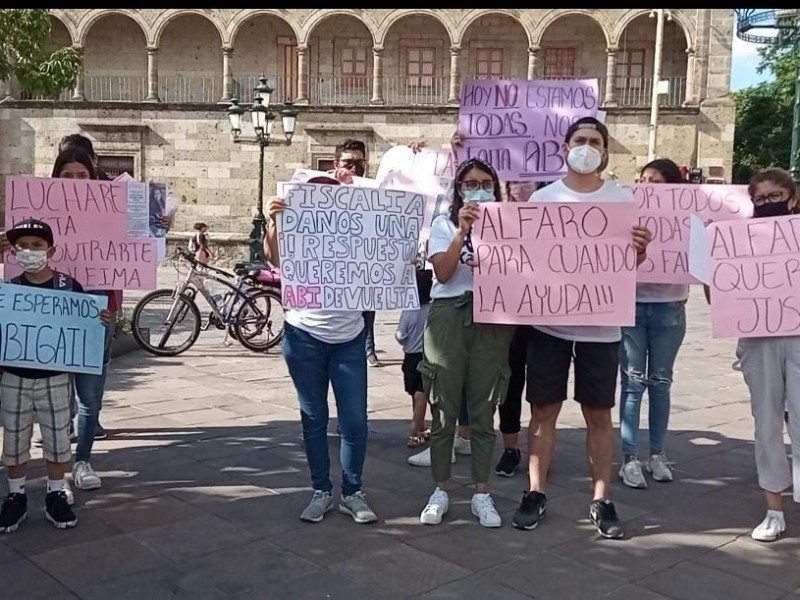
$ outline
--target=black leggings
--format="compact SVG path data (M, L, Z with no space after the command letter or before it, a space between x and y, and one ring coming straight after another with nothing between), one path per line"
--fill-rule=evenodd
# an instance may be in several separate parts
M500 424L500 431L504 434L512 434L519 433L521 428L521 414L522 398L526 377L527 342L530 326L518 326L510 346L509 357L509 364L511 372L507 394L504 402L499 406Z

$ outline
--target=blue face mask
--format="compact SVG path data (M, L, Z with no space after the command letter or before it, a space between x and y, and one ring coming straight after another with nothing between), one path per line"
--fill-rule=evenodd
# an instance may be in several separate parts
M481 189L477 190L466 190L464 193L464 201L467 202L479 202L477 203L491 202L495 201L495 197L493 192L488 191Z

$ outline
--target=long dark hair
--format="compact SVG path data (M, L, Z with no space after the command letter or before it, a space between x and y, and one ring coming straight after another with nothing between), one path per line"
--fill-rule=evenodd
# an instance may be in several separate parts
M90 155L86 152L80 149L73 147L69 147L58 154L54 164L51 176L53 178L59 178L62 171L67 164L76 162L84 166L88 171L90 175L90 179L98 179L97 173Z
M475 168L487 174L492 178L494 185L494 190L495 202L502 202L502 193L498 175L491 165L477 158L472 158L460 164L456 172L454 180L453 199L450 210L450 219L456 225L458 225L458 214L464 203L460 188L466 174L471 170Z
M675 162L669 159L661 158L663 159L656 159L646 164L640 171L640 177L642 176L645 170L650 169L658 171L664 179L665 183L676 184L684 183L684 180L680 168Z

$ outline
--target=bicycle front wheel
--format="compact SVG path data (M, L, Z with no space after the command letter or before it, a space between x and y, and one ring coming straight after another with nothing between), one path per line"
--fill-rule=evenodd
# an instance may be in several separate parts
M269 289L262 289L250 294L242 302L237 312L233 325L238 341L245 347L254 352L264 352L280 343L284 332L284 312L280 292Z
M201 330L201 318L199 310L193 300L185 295L175 297L172 289L161 289L148 293L138 302L133 311L131 328L135 339L141 347L152 354L159 356L177 356L192 347L198 338Z

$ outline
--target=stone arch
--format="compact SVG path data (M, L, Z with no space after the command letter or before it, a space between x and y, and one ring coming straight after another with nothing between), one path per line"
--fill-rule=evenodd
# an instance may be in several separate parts
M75 44L75 39L73 34L73 30L68 22L64 19L54 14L49 14L51 27L49 41L51 43L55 42L54 31L58 31L60 27L62 31L66 33L66 36L61 36L67 38L65 44L53 44L53 48L59 48L67 46L71 46Z
M606 45L610 45L612 38L611 34L612 26L601 12L583 9L570 9L566 10L558 9L554 9L545 14L542 19L538 22L532 37L532 45L540 45L543 36L548 28L557 21L567 18L572 15L579 15L587 17L593 21L598 25L604 36Z
M612 35L612 41L613 45L618 45L622 36L627 28L633 21L642 16L650 14L651 9L628 10L623 17L618 21ZM676 10L670 10L672 20L680 26L684 34L686 41L686 47L691 49L695 47L696 40L693 39L691 23L683 13Z
M235 49L236 37L242 27L250 20L263 16L273 17L282 21L291 29L296 40L300 39L302 30L299 24L290 12L274 9L245 9L233 18L229 24L228 29L228 41Z
M367 12L354 9L342 9L326 10L316 10L314 15L304 24L303 31L298 38L298 45L303 46L307 45L312 35L321 23L329 19L338 16L350 17L358 21L364 25L368 31L371 37L373 45L376 43L378 28Z
M428 17L438 22L448 35L449 43L453 46L456 33L454 28L446 17L446 14L440 11L431 9L421 9L417 10L405 9L397 9L388 15L380 25L376 37L376 46L383 46L386 38L391 29L395 24L404 19L415 16Z
M527 37L529 47L532 43L533 38L532 36L533 32L529 24L524 17L512 10L506 9L476 9L467 14L463 19L454 36L454 45L460 46L466 33L475 22L482 17L496 15L507 17L518 23L524 31Z
M92 26L105 17L116 14L127 17L136 23L141 30L146 40L150 40L150 30L149 26L143 18L138 10L120 9L103 9L87 11L84 19L78 24L76 34L74 38L82 47Z
M178 18L194 15L200 16L209 22L214 27L218 34L221 45L226 45L230 42L227 37L227 29L216 17L212 12L199 9L171 9L165 11L157 18L152 27L152 36L148 42L157 47L160 45L162 34L171 22Z

